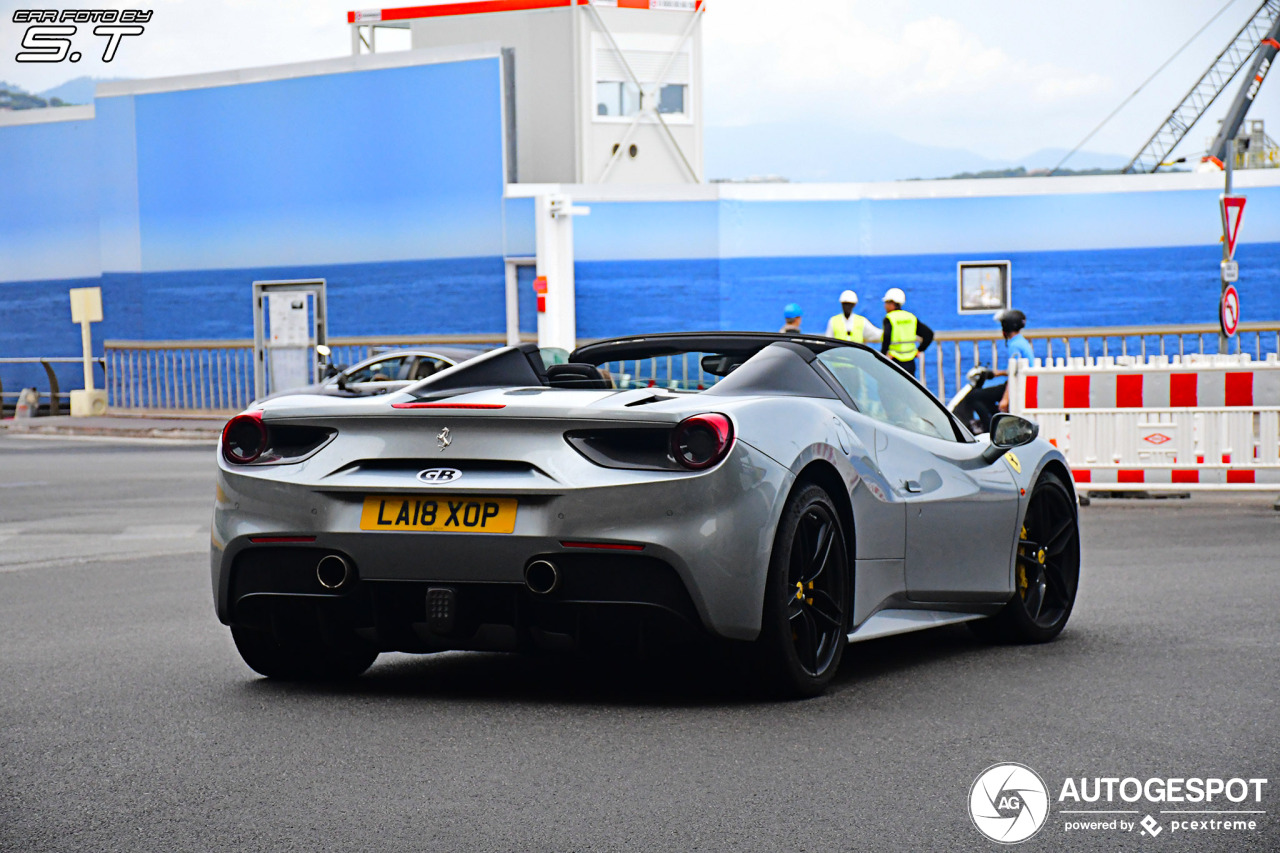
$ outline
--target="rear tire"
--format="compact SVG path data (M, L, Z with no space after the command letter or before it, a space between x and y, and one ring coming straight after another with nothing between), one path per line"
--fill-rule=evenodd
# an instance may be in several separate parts
M991 642L1027 644L1047 642L1055 638L1064 628L1071 614L1078 589L1080 563L1078 513L1070 490L1061 479L1052 473L1045 472L1032 490L1018 543L1014 577L1014 595L999 613L986 619L968 623L974 635Z
M771 692L786 697L811 697L821 694L837 672L847 641L849 603L852 598L846 539L837 509L827 492L815 484L802 486L790 497L779 523L766 582L761 632L754 649L757 668Z
M325 623L318 612L310 613L273 611L270 627L238 624L231 626L232 637L243 660L254 671L269 678L286 681L334 681L351 679L365 672L377 658L378 650L347 629Z

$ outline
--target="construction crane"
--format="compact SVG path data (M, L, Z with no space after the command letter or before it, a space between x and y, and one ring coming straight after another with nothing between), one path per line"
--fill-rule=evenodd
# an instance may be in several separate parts
M1240 91L1223 121L1218 134L1203 159L1222 167L1229 141L1235 137L1280 47L1280 0L1265 0L1153 135L1122 171L1126 173L1148 173L1156 171L1251 57L1254 61Z

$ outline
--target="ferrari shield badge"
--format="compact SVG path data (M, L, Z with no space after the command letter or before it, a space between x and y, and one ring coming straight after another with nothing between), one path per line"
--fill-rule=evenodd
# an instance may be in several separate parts
M1011 451L1005 454L1005 458L1014 471L1020 474L1022 470L1020 462L1017 456Z

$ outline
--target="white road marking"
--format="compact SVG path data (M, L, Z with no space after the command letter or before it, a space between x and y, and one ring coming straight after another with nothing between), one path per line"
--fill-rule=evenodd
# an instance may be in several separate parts
M82 442L91 443L117 443L141 445L145 444L166 445L208 446L212 443L216 443L216 438L203 439L188 437L151 437L104 435L39 434L31 433L15 433L10 429L4 437L21 440Z
M32 570L85 567L97 564L123 562L127 561L132 562L170 557L187 557L197 554L204 553L205 549L191 548L190 549L114 554L105 554L90 556L77 556L20 563L0 564L0 574L10 574Z
M199 536L205 533L205 528L201 526L162 524L158 525L128 526L120 533L110 538L114 541L170 539L178 539Z

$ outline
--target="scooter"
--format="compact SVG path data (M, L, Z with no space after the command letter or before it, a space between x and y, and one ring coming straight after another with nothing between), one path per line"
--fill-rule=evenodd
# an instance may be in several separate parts
M995 375L992 370L982 365L977 365L966 374L967 384L958 390L947 403L947 408L968 427L975 436L987 432L987 423L975 412L970 397Z

